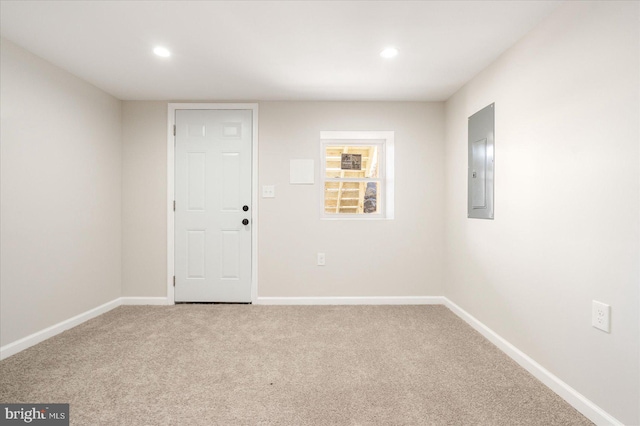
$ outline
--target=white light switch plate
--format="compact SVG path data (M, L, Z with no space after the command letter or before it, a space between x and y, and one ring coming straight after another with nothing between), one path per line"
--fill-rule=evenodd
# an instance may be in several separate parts
M275 198L275 187L272 185L264 185L262 191L262 197L265 198Z

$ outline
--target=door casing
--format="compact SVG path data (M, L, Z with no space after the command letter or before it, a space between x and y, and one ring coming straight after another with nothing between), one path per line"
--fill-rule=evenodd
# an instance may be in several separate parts
M173 204L175 199L175 141L174 130L176 110L184 110L188 109L199 110L252 110L252 199L251 225L252 238L251 261L251 301L255 304L257 297L258 257L257 258L258 236L258 113L258 103L168 103L167 149L167 304L175 304L174 290L175 260L175 233Z

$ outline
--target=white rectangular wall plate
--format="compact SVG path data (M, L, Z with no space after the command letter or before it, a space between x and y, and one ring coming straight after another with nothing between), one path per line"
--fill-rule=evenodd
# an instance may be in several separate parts
M604 331L608 333L610 332L610 324L611 312L610 305L605 304L594 300L592 303L592 323L593 327L597 328Z
M275 187L272 185L264 185L262 189L262 198L275 198Z

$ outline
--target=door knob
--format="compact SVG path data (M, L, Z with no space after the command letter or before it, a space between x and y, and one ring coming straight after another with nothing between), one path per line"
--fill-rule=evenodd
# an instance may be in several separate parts
M242 224L244 225L248 225L249 224L249 220L245 218L245 219L242 220Z
M249 207L246 205L245 204L242 208L242 210L246 212L247 211L249 210Z

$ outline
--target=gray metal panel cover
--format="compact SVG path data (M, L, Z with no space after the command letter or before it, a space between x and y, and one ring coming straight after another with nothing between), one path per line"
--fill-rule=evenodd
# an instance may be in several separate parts
M471 116L468 120L468 218L494 219L494 213L494 104L491 104Z

